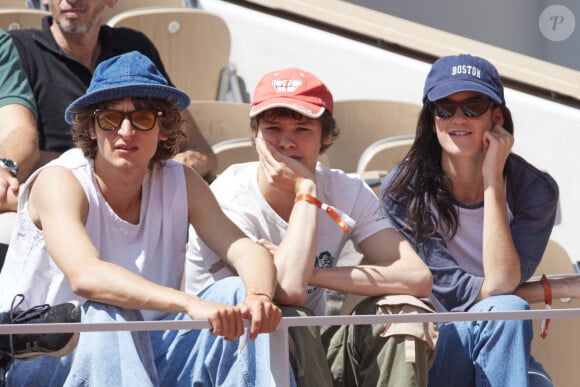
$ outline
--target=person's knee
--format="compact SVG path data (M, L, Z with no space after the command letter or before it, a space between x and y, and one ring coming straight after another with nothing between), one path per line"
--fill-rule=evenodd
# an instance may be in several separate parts
M481 323L481 326L484 326L487 331L493 331L497 332L499 336L503 336L506 339L511 339L507 333L508 331L518 335L522 333L531 340L533 326L531 320L527 319L522 320L518 319L498 319L496 320L492 320ZM497 312L498 311L518 311L529 310L530 306L526 301L519 297L514 295L499 295L486 298L487 303L484 307L479 309L480 310Z
M240 278L236 276L234 276L221 279L210 285L200 292L198 296L206 300L217 302L221 302L235 305L244 299L246 295L246 291L243 283Z
M119 308L113 305L87 300L81 307L82 315L81 320L85 322L92 321L97 322L118 321L143 321L144 319L140 310Z
M525 310L529 310L530 308L529 304L523 299L515 295L510 294L506 294L502 295L492 296L487 298L479 302L477 307L471 310L474 311L480 310L484 311L504 311Z
M221 287L229 288L233 290L238 290L240 289L245 291L245 289L240 277L236 276L231 276L219 280L214 283L214 285Z

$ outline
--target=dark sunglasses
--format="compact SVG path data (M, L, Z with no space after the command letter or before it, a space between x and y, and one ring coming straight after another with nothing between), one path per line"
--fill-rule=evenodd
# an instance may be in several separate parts
M434 114L441 118L449 118L454 116L459 106L466 117L478 117L485 113L494 103L492 100L483 98L471 98L457 102L446 99L437 101L431 103L431 109Z
M163 116L165 112L159 111L139 110L126 112L112 109L97 109L92 112L99 127L105 131L114 131L119 129L124 119L127 117L134 128L138 130L145 131L151 130L155 125L157 118Z

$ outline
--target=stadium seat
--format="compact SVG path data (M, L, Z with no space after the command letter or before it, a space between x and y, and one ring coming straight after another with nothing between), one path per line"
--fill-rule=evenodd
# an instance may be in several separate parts
M105 7L105 11L103 17L103 22L105 23L115 16L119 14L127 11L141 8L164 7L186 7L186 4L185 0L119 0L113 8Z
M0 29L7 31L18 29L35 28L41 29L41 21L44 16L50 15L49 11L37 10L39 9L16 8L0 8Z
M199 9L189 8L164 7L135 9L117 14L107 24L114 27L128 27L142 32L149 37L158 50L167 72L175 85L186 92L194 100L213 100L217 98L221 74L228 69L231 39L227 25L221 17Z
M251 134L249 122L249 113L250 105L247 103L219 101L194 101L190 104L189 109L194 119L202 134L212 147L218 159L218 174L220 173L231 164L258 160L257 154L251 140Z
M387 137L405 135L410 136L414 135L416 124L421 106L414 104L396 101L380 100L344 100L335 102L334 116L341 134L325 154L331 167L341 169L347 172L356 172L360 157L366 148L374 142Z
M408 151L411 147L414 141L414 135L402 135L400 136L394 136L386 137L375 142L368 146L363 152L358 160L356 172L363 177L369 186L373 188L378 197L380 194L380 187L383 177L403 159Z
M28 8L26 1L27 0L3 0L2 3L2 8Z

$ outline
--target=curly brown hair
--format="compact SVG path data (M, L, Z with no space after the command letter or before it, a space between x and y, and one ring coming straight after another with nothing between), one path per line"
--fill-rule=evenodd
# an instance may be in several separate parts
M171 158L178 153L182 142L186 137L181 128L182 122L180 114L176 103L170 100L147 98L130 98L136 110L142 110L161 111L165 113L157 119L160 129L160 135L167 138L163 140L159 140L156 152L150 162L149 167L152 168L156 165L163 166L166 160ZM95 127L96 123L93 114L93 110L106 108L116 101L112 100L80 108L72 112L73 121L72 128L73 141L75 145L81 149L85 155L94 159L97 153L97 142L92 134L95 133Z
M265 117L272 118L282 117L286 118L301 119L305 116L291 109L281 107L279 108L275 108L269 109L251 118L250 125L252 133L252 139L254 139L257 135L259 120ZM322 131L322 139L325 139L329 134L332 140L326 144L322 143L319 154L323 153L331 146L333 142L338 136L340 132L332 115L327 109L319 119L321 123Z

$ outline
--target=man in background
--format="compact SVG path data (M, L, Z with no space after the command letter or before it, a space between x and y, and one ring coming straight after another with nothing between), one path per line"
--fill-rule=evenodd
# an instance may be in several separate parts
M118 0L50 0L45 1L52 16L44 18L41 30L32 29L12 31L14 43L18 50L22 64L33 92L38 112L38 131L41 166L72 147L72 137L69 127L63 119L65 107L84 93L90 82L92 74L97 64L108 58L131 51L136 50L150 58L161 71L165 77L169 79L154 44L143 33L125 28L112 28L103 24L103 14L106 7L113 8ZM186 109L181 112L184 131L187 137L175 159L194 168L207 180L212 179L217 167L217 160L210 147L199 131L190 113ZM13 161L22 163L23 159Z

